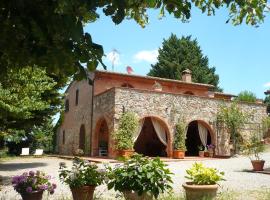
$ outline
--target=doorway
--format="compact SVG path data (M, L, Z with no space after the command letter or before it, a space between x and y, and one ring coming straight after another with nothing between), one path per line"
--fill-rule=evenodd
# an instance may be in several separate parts
M206 143L207 145L211 144L211 135L208 129L201 123L197 121L193 121L189 123L186 138L186 146L187 150L186 152L186 156L198 156L199 154L199 146L203 146L202 142L200 138L199 129L198 127L199 123L205 128L207 129L207 138Z
M142 154L145 156L155 157L157 156L162 157L166 157L167 155L167 143L168 139L167 136L167 132L163 125L159 122L155 121L154 122L155 123L159 123L159 128L162 129L163 127L163 134L165 134L163 138L164 141L162 142L158 135L156 131L157 127L157 124L156 125L156 130L153 124L153 119L154 118L148 117L147 116L144 120L143 127L142 125L141 131L134 145L135 152Z

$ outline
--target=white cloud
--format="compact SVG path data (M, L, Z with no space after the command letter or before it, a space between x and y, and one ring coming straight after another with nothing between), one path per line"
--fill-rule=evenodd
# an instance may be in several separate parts
M110 63L114 63L115 67L117 65L120 65L121 64L120 59L120 54L116 51L112 51L108 53L107 52L106 56L108 60Z
M266 83L262 86L266 87L270 87L270 82Z
M158 52L158 50L154 50L146 51L148 50L144 50L137 52L134 56L134 60L137 62L145 61L151 63L152 63L152 64L157 62Z

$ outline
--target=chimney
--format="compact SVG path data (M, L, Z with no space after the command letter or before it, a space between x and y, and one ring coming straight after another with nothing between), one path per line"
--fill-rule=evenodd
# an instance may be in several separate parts
M183 71L182 74L182 81L190 83L192 82L192 72L188 69L187 69Z

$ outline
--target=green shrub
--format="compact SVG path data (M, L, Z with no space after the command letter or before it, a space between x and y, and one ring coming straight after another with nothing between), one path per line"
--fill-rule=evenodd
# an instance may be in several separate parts
M237 98L235 98L239 101L253 103L255 103L257 98L256 99L256 95L252 92L248 91L243 91L239 93Z
M172 189L172 181L171 176L172 174L168 168L165 167L168 166L158 158L151 159L138 154L134 154L129 160L125 161L123 165L117 166L115 168L107 167L108 173L108 189L114 188L114 190L122 192L127 190L136 192L140 195L147 193L157 198L160 194Z
M123 113L120 119L119 124L118 130L114 133L114 138L116 142L116 149L121 150L129 150L133 149L134 143L133 139L138 127L139 122L135 114L131 112L127 112Z
M104 178L104 173L100 172L98 169L97 165L93 164L78 158L74 158L73 163L72 169L68 170L65 164L66 163L60 163L60 165L59 176L61 181L67 184L72 188L77 188L82 186L91 185L99 185L103 182Z
M179 121L176 125L176 129L174 139L174 149L177 150L181 150L186 151L185 138L186 140L186 129L185 124L181 121Z
M201 163L194 163L192 167L190 169L186 170L187 176L184 176L188 179L191 180L193 184L200 185L211 185L215 184L219 181L226 180L222 178L224 177L224 172L220 172L216 169L214 168L206 167Z

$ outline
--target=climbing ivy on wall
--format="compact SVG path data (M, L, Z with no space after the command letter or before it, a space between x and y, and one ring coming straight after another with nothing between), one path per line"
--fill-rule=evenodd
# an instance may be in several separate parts
M244 125L247 120L248 116L249 115L247 115L241 111L237 102L233 102L230 106L221 106L221 107L217 115L217 119L218 123L220 123L224 125L224 129L225 127L228 131L233 142L234 152L235 153L237 153L239 150L239 140L241 135L240 133L240 129L243 128Z

